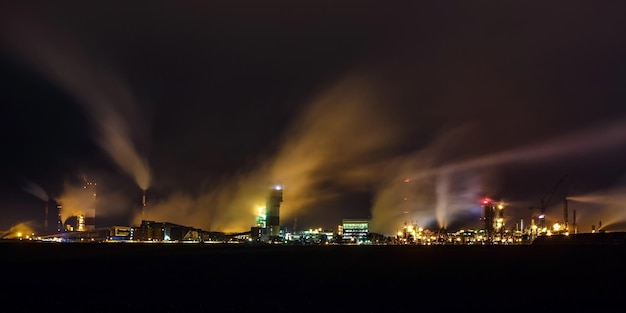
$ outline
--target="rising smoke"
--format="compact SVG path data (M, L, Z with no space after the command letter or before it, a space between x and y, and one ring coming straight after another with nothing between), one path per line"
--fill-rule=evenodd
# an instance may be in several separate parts
M254 171L239 174L209 187L193 191L175 193L165 200L150 202L144 216L135 216L134 222L147 219L172 222L211 230L238 231L249 229L258 207L264 205L268 189L278 182L286 188L280 219L288 219L299 211L323 200L338 196L336 189L323 187L330 184L349 190L371 190L375 195L371 210L372 232L391 233L404 222L413 221L425 226L435 224L439 227L447 227L458 216L468 212L477 213L477 201L490 187L488 182L493 167L567 157L589 151L603 150L626 143L626 124L621 121L590 131L527 146L473 157L454 149L464 146L474 134L470 127L452 128L429 136L430 142L398 156L393 150L412 139L406 130L407 126L392 118L393 104L388 103L389 93L381 93L380 82L362 77L350 77L341 81L308 104L284 135L282 145L274 157L261 163ZM49 34L24 20L14 19L7 23L8 16L3 15L8 34L17 48L53 80L71 92L90 115L96 127L96 140L122 170L132 177L139 188L145 191L151 185L151 172L146 160L135 146L134 125L141 125L135 118L135 102L129 89L115 73L90 61L86 53L58 34ZM66 185L66 190L59 198L66 215L77 213L84 200L76 194L82 186ZM577 202L584 198L571 197Z
M5 232L0 232L0 239L11 239L26 238L27 236L31 236L34 232L34 223L30 221L21 222L12 226Z
M62 194L55 198L55 201L62 206L61 215L61 221L64 223L69 217L81 215L86 215L87 213L86 209L92 207L96 207L97 198L93 196L93 194L85 190L84 185L79 185L66 181L63 190Z
M145 218L156 220L166 220L213 230L232 231L244 231L252 226L258 207L264 206L269 189L276 184L284 186L284 201L281 207L281 220L288 220L300 209L313 203L339 196L330 189L319 190L327 183L363 190L369 187L390 148L398 143L401 133L385 118L386 112L376 105L382 100L371 80L351 78L342 81L313 101L292 124L284 135L282 146L273 158L261 163L254 171L236 176L219 184L218 188L200 191L196 194L177 193L165 201L149 205ZM134 221L141 220L139 215Z
M134 142L138 134L132 132L141 130L142 121L137 118L136 103L130 90L121 77L103 64L101 59L98 63L91 61L85 47L77 46L74 40L59 33L51 33L28 17L15 13L14 15L4 14L4 30L3 35L9 39L15 48L52 81L58 84L72 94L83 107L93 122L95 140L101 147L122 170L133 178L137 185L144 191L150 187L151 175L147 160L137 150Z
M26 180L24 180L23 186L23 190L32 195L38 198L44 202L48 202L49 200L49 196L47 192L40 186L36 184L33 182Z
M590 232L593 225L597 230L616 231L623 231L626 227L626 187L619 186L608 190L599 191L583 194L568 196L569 206L570 210L577 210L577 223L581 231Z
M216 189L202 190L195 194L177 193L165 201L150 206L146 218L158 220L165 220L214 230L241 231L248 229L253 222L257 207L263 206L268 189L278 182L284 185L285 191L280 219L287 220L303 208L316 209L313 205L340 195L333 188L323 188L329 183L347 190L364 190L370 188L374 195L374 202L371 209L372 231L389 234L405 222L414 222L422 226L448 227L452 222L469 214L478 222L481 213L478 200L492 190L491 182L497 168L504 165L530 163L582 155L582 152L609 149L626 143L626 125L620 121L606 124L602 127L518 148L468 158L467 143L477 136L472 124L441 131L427 144L400 156L393 152L408 136L401 125L397 125L390 115L375 81L352 77L342 81L310 103L285 134L282 147L272 159L258 166L256 170L223 182Z

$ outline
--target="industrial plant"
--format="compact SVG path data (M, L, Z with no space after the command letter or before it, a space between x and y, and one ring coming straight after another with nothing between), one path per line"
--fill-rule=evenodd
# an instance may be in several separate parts
M280 211L283 200L283 186L277 185L268 190L265 207L258 207L256 220L248 231L232 233L205 230L191 226L177 224L166 221L142 220L138 226L120 225L96 227L96 183L88 180L83 187L86 196L85 207L76 214L70 216L63 220L62 216L67 216L62 205L57 206L57 223L56 232L51 234L40 234L20 232L6 233L0 237L4 239L61 242L106 242L117 243L121 242L158 243L221 243L246 244L321 245L521 245L532 244L536 242L546 242L546 238L567 238L580 237L576 219L576 210L573 210L571 224L569 218L568 200L564 198L562 219L554 221L551 226L546 224L545 206L546 202L542 200L541 215L531 214L530 223L526 226L523 219L511 226L505 213L507 204L486 198L481 200L482 215L480 218L482 227L475 229L429 229L413 221L398 225L396 233L391 236L370 232L370 218L344 218L341 224L333 229L320 228L296 230L295 224L291 227L281 227ZM142 195L141 212L143 219L146 209L146 195L144 190ZM590 234L604 233L599 222L598 231L593 225ZM625 242L626 236L613 237L613 241ZM556 241L561 239L550 239Z

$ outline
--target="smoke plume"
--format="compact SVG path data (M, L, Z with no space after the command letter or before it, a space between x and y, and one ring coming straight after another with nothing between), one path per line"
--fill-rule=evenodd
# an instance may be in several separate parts
M25 55L32 64L51 80L67 90L85 110L93 122L96 141L101 147L122 170L132 177L138 186L144 190L150 187L151 175L147 160L138 152L134 142L138 138L137 129L131 129L130 125L141 125L136 109L137 105L129 87L124 83L122 78L102 62L102 57L97 63L91 60L85 47L77 45L77 40L63 34L50 32L23 12L15 11L13 15L4 14L4 30L3 35L9 39L13 46L21 55Z
M176 193L164 201L149 204L144 218L162 220L214 230L231 231L244 231L254 224L258 208L264 206L270 189L277 184L282 185L284 189L280 220L290 219L298 210L321 200L330 199L339 195L334 189L327 186L342 186L355 190L367 190L386 155L388 148L397 144L400 138L396 128L385 117L387 113L376 106L381 100L372 81L351 77L340 82L311 102L295 121L284 135L281 147L273 158L261 163L252 172L239 174L218 184L211 189L199 191L195 194ZM142 218L137 216L135 222Z
M5 239L11 239L26 238L26 236L31 236L34 232L34 227L32 222L28 221L26 222L21 222L17 224L12 226L4 233L0 234L0 238Z
M26 180L24 180L23 186L23 190L45 202L49 202L49 196L47 192L40 186L30 181Z
M569 211L576 210L576 221L580 232L590 232L593 225L598 230L602 229L608 231L624 231L626 228L626 187L622 186L618 186L608 190L598 191L589 193L569 196L567 198L569 202ZM572 213L570 213L570 226L572 222Z
M65 182L62 194L55 198L55 201L62 207L61 212L61 220L64 224L69 217L87 214L87 208L91 208L96 207L96 197L91 193L85 190L84 185L77 185L69 182Z

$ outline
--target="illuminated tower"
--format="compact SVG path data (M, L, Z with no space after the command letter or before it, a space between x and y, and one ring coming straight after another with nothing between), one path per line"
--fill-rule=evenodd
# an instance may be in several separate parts
M84 217L84 230L91 230L95 229L96 204L96 182L86 181L84 187L84 189L86 192L85 210Z
M485 235L487 240L491 241L494 233L494 224L496 215L496 211L494 203L488 199L484 199L483 202L484 217L483 215L484 223Z
M494 226L500 233L504 233L505 228L504 219L504 207L502 203L501 203L497 205L498 213L498 217L495 221L495 225Z
M276 185L271 191L267 201L266 208L266 231L267 241L273 242L277 240L279 236L279 224L280 206L283 200L283 195L282 188L280 185Z

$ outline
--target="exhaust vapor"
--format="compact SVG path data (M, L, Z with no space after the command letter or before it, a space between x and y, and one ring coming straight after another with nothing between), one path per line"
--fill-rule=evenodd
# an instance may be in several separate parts
M25 55L32 64L51 80L67 90L87 112L93 122L95 129L95 140L101 147L122 170L132 177L138 186L144 190L150 187L151 175L147 160L138 151L134 142L140 134L131 132L142 130L135 128L131 129L130 125L142 126L136 111L136 103L129 88L118 75L99 61L98 63L90 60L85 48L77 45L75 40L57 33L52 33L36 23L23 12L16 11L11 15L3 14L5 29L2 33L13 45L20 55Z
M85 191L84 187L81 185L77 185L67 182L65 182L62 194L55 198L55 201L62 206L61 213L61 219L62 223L65 223L69 217L88 214L86 208L95 207L96 203L96 198L90 193Z
M26 222L21 222L17 224L12 226L5 232L0 234L0 239L11 239L26 238L26 236L31 236L34 232L33 222L28 221Z
M387 234L392 233L405 222L414 221L423 226L434 224L443 229L465 214L480 215L478 199L491 190L490 181L500 166L570 158L626 145L626 124L622 119L594 129L535 144L488 154L471 154L477 151L467 145L476 134L473 128L466 126L445 130L438 134L428 134L429 141L400 154L399 150L420 135L410 133L415 124L432 122L430 113L416 111L433 105L415 105L415 119L400 120L393 117L399 107L408 107L391 98L390 83L355 74L342 80L308 104L284 135L279 149L272 158L262 161L253 171L237 174L194 191L173 193L164 200L152 200L148 206L145 218L207 229L233 232L247 230L253 224L258 207L264 206L268 190L277 183L284 186L284 200L281 210L281 220L286 220L303 210L323 210L318 203L340 196L344 192L362 191L374 193L371 209L371 231ZM136 125L142 126L130 88L109 68L91 61L83 48L74 45L75 41L46 31L34 23L23 13L2 14L3 35L10 39L16 49L52 80L67 89L83 107L94 123L96 141L118 166L144 191L151 187L152 179L149 164L137 145L141 140ZM67 215L79 210L82 200L73 186L66 184L66 190L58 199Z
M260 163L254 170L248 173L242 173L195 194L176 193L166 200L151 204L146 211L146 218L154 220L168 220L176 223L214 230L234 232L248 230L254 223L258 208L264 206L270 189L277 184L284 186L284 200L281 209L281 220L289 220L298 210L307 209L318 210L323 208L309 207L314 203L341 195L333 187L344 187L353 190L367 190L390 147L398 143L401 134L384 117L386 112L377 108L376 104L381 100L372 82L365 79L348 78L340 82L311 102L295 121L284 135L281 147L273 158ZM140 221L137 215L135 222Z
M24 180L23 186L23 190L32 195L38 198L44 202L48 202L49 200L49 196L47 192L40 186L30 181L26 180Z
M593 224L597 230L616 231L626 231L626 187L622 186L618 186L609 190L592 192L585 194L569 196L567 198L570 202L570 211L574 208L577 212L577 221L579 232L590 232Z

